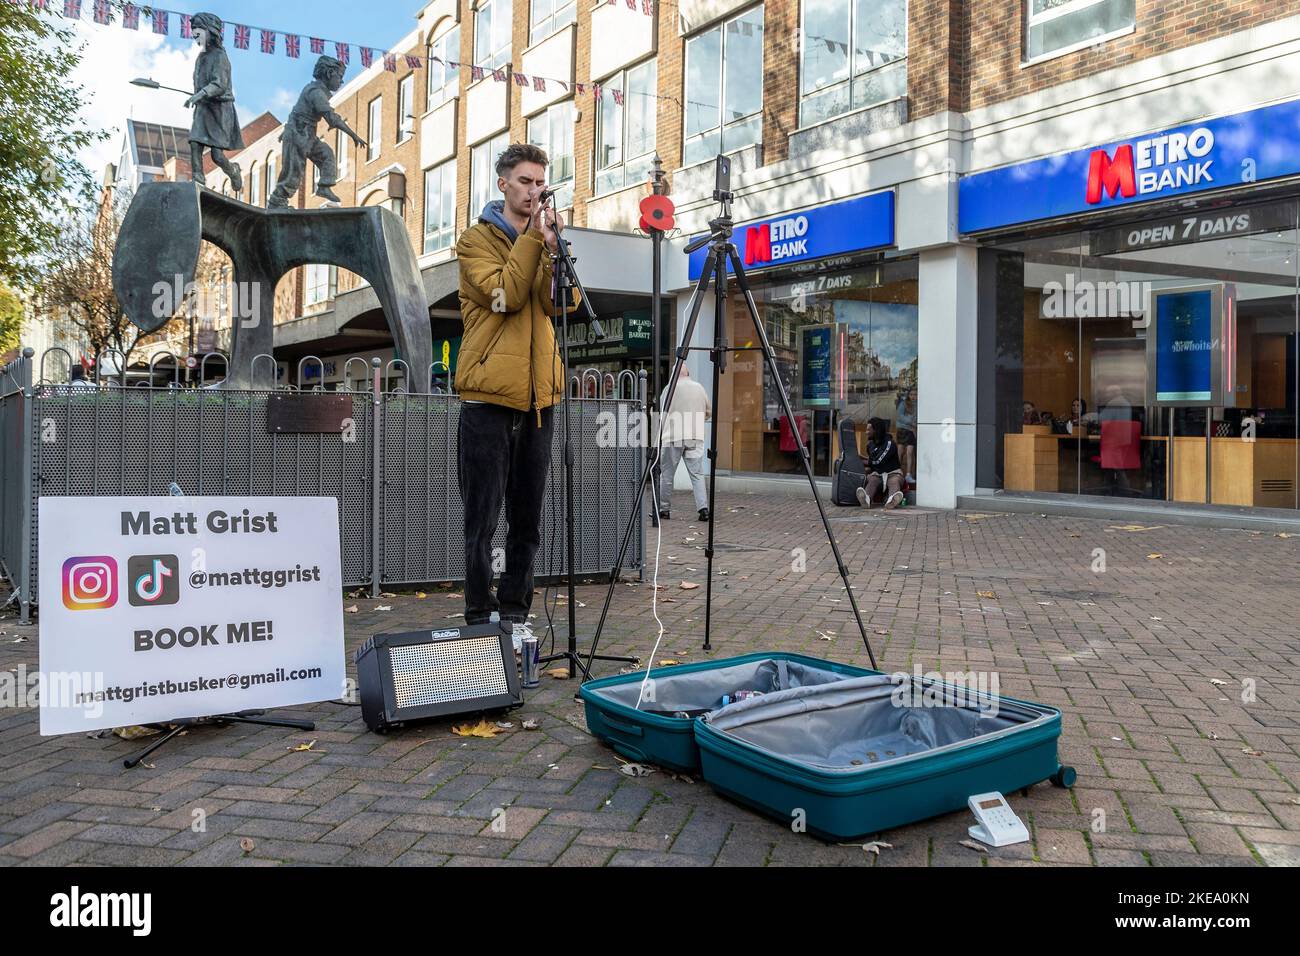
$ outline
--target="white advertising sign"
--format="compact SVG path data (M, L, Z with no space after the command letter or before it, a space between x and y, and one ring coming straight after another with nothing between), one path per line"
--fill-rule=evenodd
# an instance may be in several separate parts
M42 497L39 501L40 733L49 735L293 705L337 698L343 693L345 676L337 499L324 497Z

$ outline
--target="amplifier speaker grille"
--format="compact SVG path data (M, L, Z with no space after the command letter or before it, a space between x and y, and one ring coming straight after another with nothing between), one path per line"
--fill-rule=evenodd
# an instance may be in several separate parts
M507 694L510 690L504 667L500 642L496 636L488 636L390 648L390 652L395 700L399 708L416 707L496 694Z

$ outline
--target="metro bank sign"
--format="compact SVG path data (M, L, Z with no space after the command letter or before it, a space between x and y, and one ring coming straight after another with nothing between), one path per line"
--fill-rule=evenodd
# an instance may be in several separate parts
M746 270L762 268L887 247L894 245L895 197L891 190L813 208L735 227L732 235ZM699 278L709 251L708 245L690 254L687 276L693 281Z
M1159 132L964 176L959 183L958 231L968 233L1055 218L1300 174L1300 101L1292 101L1243 113L1205 120Z

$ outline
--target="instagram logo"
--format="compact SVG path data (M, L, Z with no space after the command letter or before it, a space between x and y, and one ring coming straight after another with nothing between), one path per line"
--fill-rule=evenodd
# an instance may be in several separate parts
M113 557L106 556L71 557L63 563L62 581L63 601L67 609L76 610L100 609L111 607L117 603L117 564Z

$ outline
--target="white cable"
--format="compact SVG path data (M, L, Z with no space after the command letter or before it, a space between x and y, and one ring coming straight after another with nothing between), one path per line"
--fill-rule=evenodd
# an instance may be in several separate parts
M645 691L657 652L665 632L665 627L657 612L657 598L660 555L664 518L660 516L659 497L659 480L654 479L654 464L662 465L662 436L668 410L660 409L660 419L654 461L649 473L652 487L652 502L658 521L654 567L652 579L652 615L658 626L658 632L639 691L635 709L639 710Z

